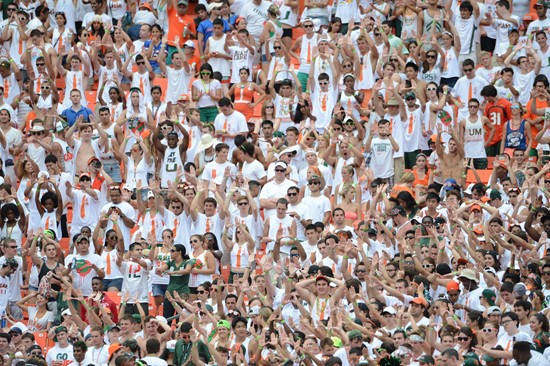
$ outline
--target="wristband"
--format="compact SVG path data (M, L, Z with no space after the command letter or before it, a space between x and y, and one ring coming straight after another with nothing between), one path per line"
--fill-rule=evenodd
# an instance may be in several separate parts
M349 259L349 256L345 255L342 257L345 259Z

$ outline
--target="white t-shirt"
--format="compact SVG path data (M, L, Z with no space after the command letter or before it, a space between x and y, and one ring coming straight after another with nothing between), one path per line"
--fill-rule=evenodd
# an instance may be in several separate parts
M242 134L246 136L248 132L248 128L245 116L241 112L237 111L233 111L230 115L226 115L223 113L219 113L216 117L214 122L215 130L224 130L231 134ZM221 137L219 140L229 145L229 153L231 154L235 147L234 138L225 137Z
M78 254L74 255L71 254L65 258L65 266L68 267L71 263L71 273L73 277L73 284L75 288L80 288L84 297L89 296L92 292L92 278L97 276L97 272L91 267L94 265L98 268L105 268L105 262L98 254L88 254L84 256Z
M326 196L321 194L320 196L316 197L309 196L304 198L301 203L307 207L306 214L304 218L309 220L313 223L319 222L323 222L324 214L331 211L331 205L330 201Z
M372 139L371 144L371 156L370 167L373 171L374 177L384 178L388 178L394 176L394 166L393 162L394 152L393 147L388 137L383 139L377 136Z
M189 73L184 70L186 69L182 67L179 71L171 67L166 68L166 75L168 82L166 93L165 103L176 103L178 99L181 94L189 94L189 84L193 75L192 76L192 71L191 67Z
M73 352L73 346L69 344L67 347L61 348L56 342L55 346L50 349L47 354L46 359L48 366L52 365L54 361L62 361L64 365L67 365L73 361L74 361Z
M259 6L251 1L246 3L243 7L240 13L240 16L245 18L247 23L247 29L257 42L264 28L264 24L268 18L267 12L271 4L271 2L265 0L261 0L261 4Z

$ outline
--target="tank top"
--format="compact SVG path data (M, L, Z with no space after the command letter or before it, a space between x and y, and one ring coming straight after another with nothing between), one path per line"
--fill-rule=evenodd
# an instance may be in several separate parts
M155 238L157 242L162 241L162 232L164 227L164 223L163 216L158 213L153 217L151 215L151 210L147 210L141 219L141 231L147 233L151 233Z
M342 91L340 95L340 103L342 107L346 110L347 115L353 115L355 119L359 121L360 120L360 116L359 112L356 108L356 106L360 105L357 101L353 94L348 96L345 91Z
M416 38L417 26L418 14L408 8L405 8L404 12L401 17L402 22L401 39L405 40L409 38Z
M325 299L321 299L318 297L316 297L311 313L314 324L318 325L321 321L329 319L330 314L330 297Z
M51 230L55 233L56 237L57 238L61 238L61 232L59 224L56 217L56 211L55 208L53 212L49 212L45 211L44 212L41 218L40 224L40 228L44 230Z
M318 34L314 33L311 39L308 39L306 35L303 36L302 39L300 51L300 61L299 72L309 74L311 63L313 59L313 51L317 44Z
M464 142L465 158L485 158L486 156L484 145L484 129L482 121L479 115L475 122L471 122L468 117L466 120L464 136Z
M205 282L212 282L212 275L206 274L190 274L189 285L187 285L191 288L197 287ZM204 268L209 269L207 264L206 255L207 251L205 251L199 255L195 257L192 250L190 251L189 257L196 260L195 266L203 264L202 265Z
M522 120L518 129L514 130L511 127L511 122L510 120L507 126L506 137L506 141L505 148L511 148L525 150L527 146L526 138L525 133L525 120Z
M270 62L269 66L267 79L270 80L274 77L276 78L276 81L282 80L287 78L291 75L287 72L290 66L285 62L284 56L273 56ZM277 70L279 73L277 74Z
M444 53L445 61L445 65L441 73L441 77L446 78L460 77L459 69L460 70L459 66L458 57L454 48L452 47L446 51L443 46L442 49Z
M183 168L183 161L182 163L180 152L178 147L174 148L166 147L160 173L161 181L161 187L167 187L167 182L170 181L175 182L177 175L177 170L178 166Z
M369 51L364 55L360 56L360 63L361 71L356 81L356 88L359 90L371 89L374 84L374 73L371 61L371 52Z
M247 244L246 242L240 245L235 243L230 253L231 257L231 268L243 269L247 267L249 258L252 253L249 253Z
M65 109L71 107L72 104L70 98L70 91L74 89L78 89L81 93L82 96L86 96L85 91L84 75L83 71L67 71L65 78L66 87L65 88L65 93L63 101L63 106ZM87 100L83 97L80 102L82 106L87 107Z
M287 214L283 219L278 218L276 214L269 216L269 223L270 225L269 230L268 237L272 238L276 238L278 229L282 228L283 232L283 236L289 236L289 231L293 222L293 218ZM272 251L274 246L274 240L267 244L266 252Z
M243 84L239 83L236 86L234 94L235 99L235 103L248 103L252 102L254 96L254 92L251 84L247 87L241 85Z
M42 95L39 95L38 98L36 106L40 109L51 109L53 105L53 102L52 95L48 95L45 99Z
M273 45L276 40L282 36L283 32L283 30L280 22L278 21L268 20L267 22L273 25L273 26L275 30L274 32L269 32L269 36L268 40L269 44L269 48L268 52L273 54L274 50Z
M149 167L143 156L136 166L135 162L133 158L129 157L127 162L126 175L126 183L127 187L131 189L135 189L139 180L141 180L141 184L144 189L148 188L147 174Z
M210 58L208 62L211 65L214 72L219 71L224 77L228 77L231 75L230 66L229 60L222 58ZM212 37L208 38L209 52L217 52L226 55L227 53L224 48L226 37L225 33L221 38L217 40Z
M59 267L59 263L57 261L55 267L51 269L46 265L46 260L43 260L43 262L38 273L38 281L40 284L41 279L50 272L54 272L55 273L56 268ZM60 290L60 286L52 283L51 286L53 290L58 291Z
M5 222L0 232L1 237L5 239L11 239L15 240L19 248L21 247L22 240L23 236L23 233L19 225L19 221L16 221L14 226L8 226L7 222Z
M39 144L37 148L33 143L29 143L27 146L27 150L28 154L31 158L38 166L40 169L40 171L47 171L47 168L45 164L46 150L41 146Z
M105 263L105 279L113 279L124 278L118 267L116 263L118 255L117 256L117 251L118 250L114 249L110 251L103 250L101 257Z
M428 9L424 9L423 12L423 25L424 23L423 32L425 34L430 34L431 32L432 26L435 26L436 31L435 32L436 34L441 32L441 31L443 27L443 22L441 21L435 21L435 18L430 15L428 11ZM444 20L444 14L443 9L437 9L440 13L440 18Z

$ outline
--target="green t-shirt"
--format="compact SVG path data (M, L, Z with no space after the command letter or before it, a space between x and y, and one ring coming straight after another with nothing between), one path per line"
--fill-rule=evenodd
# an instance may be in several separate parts
M184 341L180 339L177 342L175 346L174 360L173 363L175 365L180 366L187 361L191 354L191 350L192 344L190 343L184 343ZM211 360L211 356L207 346L203 342L199 340L197 344L199 356L204 356L207 360ZM194 365L191 362L190 365Z
M190 294L190 290L188 286L190 275L188 274L185 275L181 274L176 275L172 274L170 276L169 283L167 289L171 294L177 292L180 294ZM185 268L187 264L189 264L190 260L183 260L179 266L177 266L176 262L172 260L167 261L168 268L168 272L177 271L181 270Z

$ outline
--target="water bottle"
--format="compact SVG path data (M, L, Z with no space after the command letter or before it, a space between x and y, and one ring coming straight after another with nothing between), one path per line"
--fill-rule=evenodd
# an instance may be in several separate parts
M2 315L0 323L0 328L4 329L5 328L7 327L7 325L6 312L5 309L2 313Z

